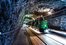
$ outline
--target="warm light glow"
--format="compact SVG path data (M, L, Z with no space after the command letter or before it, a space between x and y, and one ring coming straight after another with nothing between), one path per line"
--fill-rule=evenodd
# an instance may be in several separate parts
M42 8L37 11L42 12L49 12L50 10L50 8L47 8L45 9Z
M34 20L36 19L32 17L33 21Z
M49 12L50 10L51 9L48 8L44 9L44 12Z
M38 29L35 29L30 26L29 29L30 29L34 32L38 34L41 34L41 31L40 33Z
M44 9L42 8L37 11L41 12L44 12L48 14L48 15L52 15L53 9L47 8Z
M50 11L49 10L48 15L52 15L52 12Z

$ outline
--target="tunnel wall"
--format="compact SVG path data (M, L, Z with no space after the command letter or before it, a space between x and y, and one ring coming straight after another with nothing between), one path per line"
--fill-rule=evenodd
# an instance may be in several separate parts
M26 0L0 0L0 45L12 45L13 42L15 38L17 33L19 30L20 26L16 24L20 23L18 21L19 15L23 8L24 8L23 5L25 2L26 4Z
M55 29L59 30L58 29L66 31L66 15L61 15L63 16L56 17L48 20L49 24L49 25L54 26L55 26ZM57 27L58 27L58 28L57 29Z

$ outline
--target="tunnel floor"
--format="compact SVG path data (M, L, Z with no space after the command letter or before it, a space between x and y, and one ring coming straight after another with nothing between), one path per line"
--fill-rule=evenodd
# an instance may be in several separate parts
M19 32L19 33L13 45L29 45L29 43L27 37L25 33L25 30L23 29L22 28Z
M66 42L65 40L66 38L61 36L59 34L56 34L56 33L41 34L41 33L37 33L34 31L34 28L31 29L30 28L21 28L21 30L20 30L18 35L13 45L66 45L65 41ZM27 36L28 34L29 36ZM28 38L29 37L29 39ZM29 41L29 40L31 40ZM30 41L32 41L30 42ZM35 29L36 30L36 29ZM30 43L31 43L31 44Z

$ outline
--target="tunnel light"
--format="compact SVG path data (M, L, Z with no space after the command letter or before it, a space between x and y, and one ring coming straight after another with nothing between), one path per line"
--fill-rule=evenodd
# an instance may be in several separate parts
M52 15L52 12L50 11L49 10L48 15Z
M1 31L0 34L1 36Z
M53 10L54 9L46 8L44 9L42 8L37 11L47 13L47 15L52 15L53 13L52 14Z
M51 10L50 8L46 8L44 9L42 8L37 11L42 12L47 12Z
M66 2L66 0L60 0L65 2Z
M63 1L65 0L60 0Z
M45 10L44 8L44 12L49 12L50 10L50 8L46 8Z
M43 32L49 33L50 29L47 29Z

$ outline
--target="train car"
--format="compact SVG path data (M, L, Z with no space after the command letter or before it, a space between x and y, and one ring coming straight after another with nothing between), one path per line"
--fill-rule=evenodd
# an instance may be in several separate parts
M41 17L40 19L39 17L39 23L38 24L39 26L38 27L40 32L45 33L46 29L48 29L48 21Z
M39 28L40 32L41 32L45 33L46 29L48 29L48 24L47 20L42 20L41 22L40 20Z
M31 21L33 22L32 25L37 28L38 28L40 32L45 33L46 29L48 29L48 21L44 19L41 17L39 18L35 19L37 20Z

